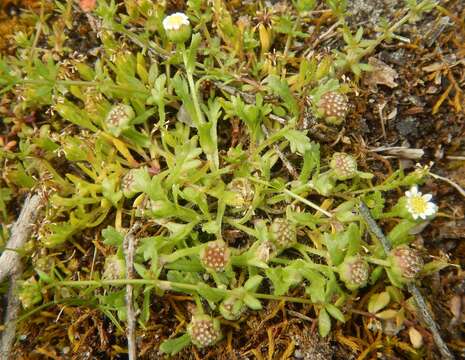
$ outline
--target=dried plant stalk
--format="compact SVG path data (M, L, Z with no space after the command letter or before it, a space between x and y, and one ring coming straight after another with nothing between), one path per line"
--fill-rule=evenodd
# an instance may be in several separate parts
M0 281L3 281L6 277L10 277L6 314L4 321L5 327L1 337L0 352L0 359L5 360L11 359L10 352L15 338L16 326L16 321L20 306L20 302L17 296L16 289L17 282L22 276L23 268L18 250L23 247L31 235L33 225L35 224L41 212L41 206L44 198L37 194L26 197L23 208L17 220L11 230L11 235L7 243L6 248L0 257Z

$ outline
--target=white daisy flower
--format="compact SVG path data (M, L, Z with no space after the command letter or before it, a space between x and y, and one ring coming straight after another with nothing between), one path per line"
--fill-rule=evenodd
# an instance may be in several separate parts
M405 192L405 195L407 199L406 207L409 212L416 221L419 217L424 220L428 217L434 215L437 211L437 205L432 202L432 194L423 194L419 191L417 186L413 186L410 190Z
M176 12L166 17L163 21L163 26L166 32L167 31L174 30L178 30L183 26L189 26L190 24L188 17L183 13L179 12Z

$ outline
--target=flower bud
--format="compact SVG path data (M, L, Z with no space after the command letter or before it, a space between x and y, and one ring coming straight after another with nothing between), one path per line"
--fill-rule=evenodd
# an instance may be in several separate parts
M272 242L268 241L260 241L262 242L257 242L258 244L256 248L255 249L255 258L259 261L263 262L264 263L268 263L270 259L274 257L276 251L276 247Z
M234 296L232 296L227 298L220 304L219 309L219 310L221 314L225 319L234 321L235 320L239 319L242 314L245 310L246 308L242 300L241 300Z
M348 112L349 108L347 97L344 95L334 91L330 91L321 96L320 100L318 103L318 110L320 114L324 117L326 122L330 124L338 125L342 123L346 116Z
M276 244L278 248L287 248L293 246L297 241L297 237L296 232L295 225L286 219L284 218L275 218L270 226L270 234L272 241Z
M233 201L233 205L239 208L245 208L251 205L254 197L254 189L252 185L248 179L244 178L236 178L228 184L228 189L234 193L235 197Z
M143 168L129 170L123 177L121 181L121 189L123 193L126 198L130 198L134 197L137 193L141 192L149 186L150 180L150 176L148 172L147 168L143 167Z
M111 108L106 118L106 124L108 129L111 134L115 136L119 136L122 131L129 129L131 122L135 116L134 111L131 106L123 104L119 104Z
M103 278L109 280L113 280L120 279L125 277L126 270L125 261L117 256L118 255L113 255L106 258L104 268L103 274Z
M202 264L207 270L217 272L223 272L230 262L230 251L226 243L220 240L208 242L201 252L200 256L200 260Z
M124 176L121 181L121 189L123 193L123 194L126 198L130 198L134 197L137 193L134 188L135 183L134 172L132 168L131 170L127 172Z
M192 319L187 328L187 331L190 337L193 344L200 348L207 347L213 345L220 340L222 336L221 331L220 324L219 320L204 314L194 315Z
M191 26L188 17L183 13L178 12L173 14L166 17L163 21L163 26L167 36L169 40L175 43L184 43L190 38L191 34Z
M357 163L355 159L350 155L345 153L339 152L334 153L330 163L330 167L333 171L335 178L341 181L351 179L357 175Z
M388 257L391 266L390 269L390 273L395 278L393 279L401 284L405 284L413 281L417 276L422 269L424 264L422 259L419 254L418 251L406 245L402 245L392 249Z
M33 276L27 280L24 281L20 284L18 297L22 305L26 309L30 308L34 305L42 301L41 287L39 283Z
M344 260L338 267L339 277L344 282L346 287L351 290L355 290L362 287L366 286L369 276L369 266L367 262L358 256L347 256Z

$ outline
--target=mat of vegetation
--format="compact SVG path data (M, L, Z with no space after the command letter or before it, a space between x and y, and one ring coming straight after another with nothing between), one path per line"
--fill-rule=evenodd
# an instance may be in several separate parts
M2 246L0 277L4 299L1 356L6 359L437 359L465 357L465 165L465 59L465 4L461 1L325 0L260 1L220 0L81 0L77 1L9 0L0 3L0 242ZM11 246L21 227L31 233L20 246Z

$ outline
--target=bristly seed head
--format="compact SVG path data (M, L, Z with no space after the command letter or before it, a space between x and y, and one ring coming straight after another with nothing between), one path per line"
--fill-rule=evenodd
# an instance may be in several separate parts
M423 261L417 250L414 249L406 245L401 245L391 250L388 260L390 261L392 273L395 275L397 280L401 283L407 283L413 281L418 275L422 269L424 265Z
M330 163L330 167L333 171L334 175L337 179L341 181L351 179L357 175L357 163L355 159L350 155L345 153L339 152L334 153Z
M228 189L234 193L235 193L234 206L241 208L245 208L249 206L252 202L255 194L253 186L247 178L236 178L228 184Z
M345 284L348 289L353 290L366 286L369 276L369 264L359 256L349 256L344 259L344 261L338 266L338 270L340 278Z
M108 114L106 118L106 124L111 134L115 136L120 136L121 132L128 129L132 120L135 116L134 111L131 106L123 104L119 104L113 107L112 107Z
M111 255L106 258L104 268L103 274L103 278L109 280L113 280L120 279L125 277L126 271L125 261L116 255Z
M270 232L271 238L279 248L287 248L293 245L297 242L297 238L295 225L285 218L275 218L270 226Z
M187 328L187 330L193 344L200 348L207 347L213 345L221 339L221 330L219 320L204 314L199 315L194 315L190 323Z
M135 183L134 172L130 169L123 177L121 181L121 190L122 190L125 197L130 198L132 197L137 193L133 191L133 188Z
M222 301L219 307L219 310L221 314L225 319L234 321L240 318L240 317L246 309L246 307L242 300L234 296L231 296Z
M225 270L230 261L230 251L226 243L220 240L208 242L202 250L200 255L200 259L203 266L208 270L217 272L221 272Z
M348 100L346 96L334 91L330 91L321 96L318 106L320 112L327 122L333 124L337 125L341 123L345 118L348 112L349 108Z

